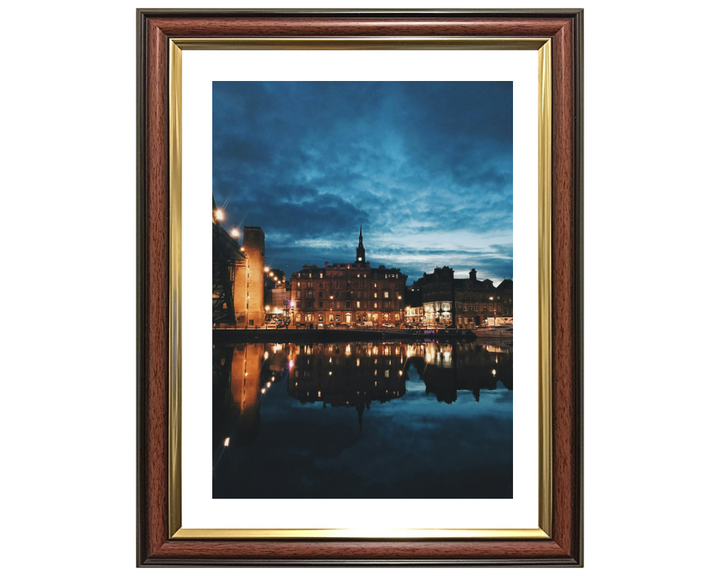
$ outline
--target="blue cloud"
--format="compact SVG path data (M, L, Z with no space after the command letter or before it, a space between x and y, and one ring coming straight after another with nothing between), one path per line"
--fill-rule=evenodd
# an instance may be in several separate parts
M401 266L411 281L441 264L460 269L476 268L494 280L512 276L513 153L512 82L215 82L213 86L213 192L218 203L227 203L228 224L260 225L266 233L266 253L278 255L274 265L290 273L305 264L352 261L359 225L363 225L368 258L373 265Z

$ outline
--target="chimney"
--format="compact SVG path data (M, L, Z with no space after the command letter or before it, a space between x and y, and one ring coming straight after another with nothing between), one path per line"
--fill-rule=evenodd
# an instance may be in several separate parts
M478 280L477 279L477 274L476 269L473 268L470 272L469 274L469 278L474 281Z

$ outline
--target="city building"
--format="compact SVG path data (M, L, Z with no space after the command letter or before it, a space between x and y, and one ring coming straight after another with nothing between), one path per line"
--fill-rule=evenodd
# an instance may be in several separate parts
M505 279L496 289L497 317L505 319L505 323L507 323L507 319L512 324L513 310L513 280Z
M415 285L406 287L405 292L405 322L413 326L418 326L423 325L425 321L425 317L420 288Z
M420 290L424 315L424 322L430 327L438 327L454 325L460 328L477 328L504 323L512 323L512 280L505 280L496 288L490 279L478 280L476 270L472 268L467 279L455 279L453 269L446 266L442 268L436 268L432 274L425 274L415 284ZM502 317L502 322L498 321Z
M432 274L423 273L423 277L416 282L416 286L420 288L422 304L426 323L429 327L453 325L453 283L454 271L447 266L441 268L437 267Z
M491 280L487 279L481 281L477 280L477 271L472 268L467 279L454 279L455 307L455 314L454 323L461 328L475 328L487 325L487 318L496 316L496 290Z
M264 299L266 314L266 320L271 319L277 319L285 316L289 312L290 294L289 289L290 283L286 282L285 273L279 269L270 269L267 265L264 269L265 273L265 281L264 288L265 290Z
M325 262L325 266L305 265L302 270L291 274L291 303L294 326L330 326L344 324L378 325L389 324L397 326L402 323L405 309L404 296L407 277L397 268L387 268L383 266L372 268L366 258L361 229L355 259L352 263L332 264Z
M282 282L282 283L271 289L271 296L269 302L266 298L266 308L269 308L269 313L276 317L284 317L288 315L290 311L291 295L290 282Z

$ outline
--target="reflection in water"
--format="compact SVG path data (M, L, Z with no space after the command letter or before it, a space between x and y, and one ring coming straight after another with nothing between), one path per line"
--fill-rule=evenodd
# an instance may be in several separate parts
M475 498L512 497L512 349L478 343L384 342L380 343L258 344L215 345L213 352L213 497L249 498L356 497ZM367 420L370 408L374 412L370 425ZM350 420L348 409L356 414Z

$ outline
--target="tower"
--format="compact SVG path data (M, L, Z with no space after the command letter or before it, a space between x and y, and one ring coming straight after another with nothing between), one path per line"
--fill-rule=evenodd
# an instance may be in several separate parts
M243 243L242 250L245 256L244 262L236 266L234 303L238 326L263 326L265 317L264 304L264 271L265 261L264 257L265 239L264 233L260 227L246 226L243 230Z
M362 232L362 225L360 228L359 241L358 246L356 250L356 264L361 263L359 264L363 264L366 262L365 257L365 250L363 245Z

